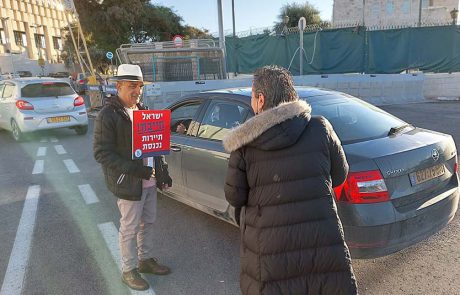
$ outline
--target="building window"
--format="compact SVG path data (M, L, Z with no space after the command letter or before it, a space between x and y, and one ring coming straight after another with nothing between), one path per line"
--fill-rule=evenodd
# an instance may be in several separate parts
M27 46L26 33L21 31L13 31L14 36L16 45L21 46Z
M34 34L35 44L37 48L46 48L45 42L45 38L43 34Z
M404 0L404 2L402 4L401 9L404 14L409 14L410 12L410 0Z
M373 4L371 12L374 17L378 17L380 13L380 5L378 4Z
M62 50L62 41L60 37L53 37L53 43L54 49L58 50Z
M422 0L422 8L428 8L429 6L433 6L433 1L431 0Z
M387 15L392 15L394 12L394 5L393 1L391 1L387 3L386 6Z

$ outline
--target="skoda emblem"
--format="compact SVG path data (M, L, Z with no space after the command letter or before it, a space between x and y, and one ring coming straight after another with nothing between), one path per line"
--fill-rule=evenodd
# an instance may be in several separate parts
M434 161L436 162L439 158L439 156L440 156L438 151L437 149L433 149L431 153L431 155Z

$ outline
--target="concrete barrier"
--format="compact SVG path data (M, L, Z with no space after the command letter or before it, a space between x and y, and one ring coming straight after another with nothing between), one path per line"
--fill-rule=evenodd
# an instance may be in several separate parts
M360 98L375 105L395 104L422 101L426 100L423 94L425 77L424 73L414 74L378 75L350 74L319 75L297 76L294 77L294 84L300 86L312 86L334 90L346 93ZM161 109L166 107L176 101L182 96L186 94L225 88L248 87L252 86L252 76L239 79L217 80L195 81L167 82L157 82L145 86L144 91L144 101L150 108L157 109Z
M423 92L425 97L430 99L437 98L444 98L453 100L457 100L460 96L460 73L441 73L437 74L425 74L425 79Z

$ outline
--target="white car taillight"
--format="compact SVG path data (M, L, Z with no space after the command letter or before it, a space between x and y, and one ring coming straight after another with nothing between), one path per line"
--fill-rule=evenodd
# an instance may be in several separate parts
M21 110L34 110L34 109L33 105L26 101L22 100L17 100L16 103L16 107Z
M83 103L85 103L83 98L81 96L77 96L79 97L75 98L74 102L74 106L80 106L85 104Z

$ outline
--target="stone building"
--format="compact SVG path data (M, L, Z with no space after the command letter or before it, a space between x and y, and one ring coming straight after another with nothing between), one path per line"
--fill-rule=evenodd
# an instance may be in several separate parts
M65 11L62 0L0 0L0 58L0 65L3 73L7 67L10 72L22 67L19 63L15 68L11 69L8 60L19 62L34 61L33 66L37 65L39 59L47 65L58 64L62 64L62 60L61 56L63 43L64 28L68 26L67 17L73 19L72 15Z
M452 23L451 10L459 8L459 0L334 0L333 9L333 18L332 20L335 25L356 24L363 24L369 27L408 26L417 26L419 21L419 15L420 15L422 24L445 24ZM420 14L420 3L422 8Z

